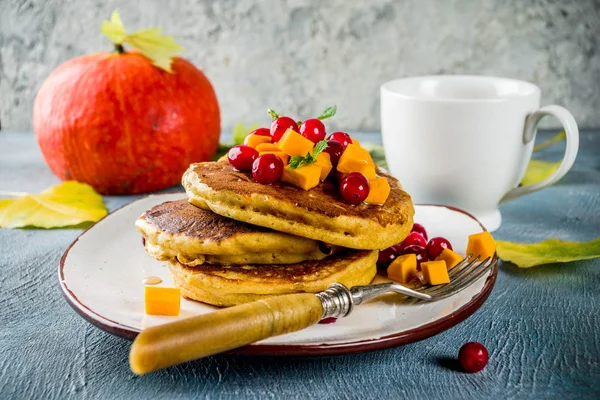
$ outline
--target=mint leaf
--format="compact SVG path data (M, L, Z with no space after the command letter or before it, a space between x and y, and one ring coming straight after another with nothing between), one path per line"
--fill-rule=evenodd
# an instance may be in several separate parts
M290 158L289 165L291 170L297 169L300 165L304 158L305 157L299 156L294 156Z
M327 147L327 142L326 140L322 140L318 142L317 143L313 149L312 156L315 160L316 159L318 155L324 151Z
M317 118L317 119L322 120L332 117L336 114L337 108L337 106L335 105L325 109Z
M268 109L267 112L271 117L273 121L279 118L281 116L278 113L271 109Z

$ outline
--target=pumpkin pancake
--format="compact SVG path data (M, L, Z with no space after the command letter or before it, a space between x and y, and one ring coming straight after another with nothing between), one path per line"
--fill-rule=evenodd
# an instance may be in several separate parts
M171 261L169 267L175 285L181 288L182 295L187 298L219 306L230 306L253 301L276 295L304 292L315 293L325 290L331 283L338 282L349 287L370 284L376 273L377 251L364 251L346 249L321 261L310 261L289 265L263 265L231 266L227 267L208 265L203 265L192 267L184 265L175 261Z
M205 263L223 265L266 264L287 264L310 260L320 260L331 254L335 249L331 246L309 239L278 232L244 223L223 217L210 211L201 209L190 204L186 199L164 203L147 210L136 222L136 226L145 238L145 248L151 256L164 261L174 259L188 265L197 265Z
M333 180L327 180L309 191L279 182L268 185L259 184L253 179L251 174L237 171L227 162L193 163L183 175L182 183L192 204L232 219L348 248L373 250L386 248L401 242L409 233L413 224L414 209L410 196L404 192L396 179L379 169L377 174L387 178L392 190L384 206L361 204L352 206L341 199L337 182Z

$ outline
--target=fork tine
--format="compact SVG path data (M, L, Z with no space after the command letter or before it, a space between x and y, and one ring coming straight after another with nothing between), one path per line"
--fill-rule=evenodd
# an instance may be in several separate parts
M473 271L471 275L464 277L462 280L454 282L450 284L444 285L435 293L427 293L436 299L440 299L448 297L456 294L460 292L466 288L471 284L479 279L487 273L491 269L494 264L493 259L488 258L479 264L477 269Z
M459 271L455 272L450 278L451 282L453 283L458 281L465 276L467 276L473 272L477 267L481 265L481 262L477 262L479 261L479 255L471 260L467 264L462 266ZM445 285L439 286L435 286L425 285L424 289L421 290L426 293L432 293L440 291ZM452 271L457 268L456 266Z

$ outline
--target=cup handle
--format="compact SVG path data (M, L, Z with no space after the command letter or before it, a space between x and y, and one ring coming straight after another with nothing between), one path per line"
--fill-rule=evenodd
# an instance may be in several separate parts
M525 123L523 141L525 144L530 142L534 139L538 123L545 116L550 115L556 117L561 123L564 129L566 136L566 147L563 159L557 170L549 177L541 181L536 183L518 187L511 190L502 198L501 202L505 202L515 198L541 189L553 184L562 178L569 170L575 161L579 145L579 131L575 120L571 113L563 107L555 105L550 105L541 108L528 116Z

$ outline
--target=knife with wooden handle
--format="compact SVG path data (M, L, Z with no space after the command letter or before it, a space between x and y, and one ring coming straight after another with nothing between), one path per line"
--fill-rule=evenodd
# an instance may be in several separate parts
M173 322L145 329L137 336L131 348L129 358L131 370L138 375L145 374L156 370L230 350L274 336L297 331L317 323L323 317L323 308L321 300L316 294L302 293L278 296L260 300Z

